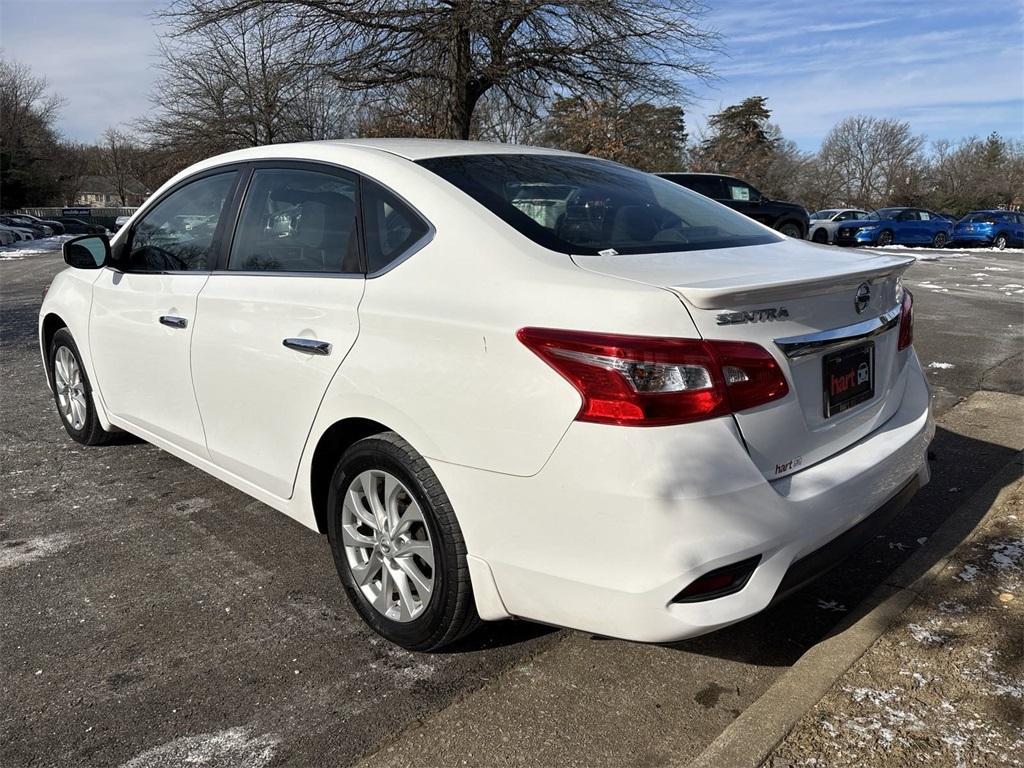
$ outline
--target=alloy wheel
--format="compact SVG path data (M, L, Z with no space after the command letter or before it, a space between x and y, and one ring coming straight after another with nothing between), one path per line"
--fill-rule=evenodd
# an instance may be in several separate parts
M383 470L368 470L356 475L345 492L341 516L341 536L347 561L354 583L369 603L383 616L397 622L408 622L417 618L427 607L434 589L434 554L430 534L422 510L407 488L397 477Z
M887 230L881 233L878 238L878 246L887 246L891 244L893 239L892 233Z
M59 410L64 421L75 430L81 430L85 425L87 410L87 405L84 382L79 365L72 351L68 347L62 346L57 349L54 359L54 378Z
M996 238L995 242L995 246L999 251L1003 250L1007 247L1008 243L1008 239L1005 235L1001 234Z
M936 234L933 240L933 246L936 248L943 248L946 246L948 238L945 234L940 232Z

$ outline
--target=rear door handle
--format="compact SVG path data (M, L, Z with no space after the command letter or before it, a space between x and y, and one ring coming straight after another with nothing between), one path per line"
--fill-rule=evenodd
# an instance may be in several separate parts
M284 338L283 345L288 348L308 354L319 355L325 356L330 354L332 346L329 342L322 341L314 339L300 338Z
M187 327L187 319L179 316L164 315L159 317L159 322L164 325L169 327L181 329Z

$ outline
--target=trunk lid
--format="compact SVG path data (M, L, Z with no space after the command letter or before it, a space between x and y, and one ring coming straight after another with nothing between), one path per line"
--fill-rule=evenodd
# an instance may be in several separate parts
M790 385L790 393L780 400L734 414L752 459L768 479L780 478L832 456L876 429L896 411L903 396L902 369L908 355L897 353L899 314L899 278L915 259L845 250L790 240L774 244L731 249L639 255L573 256L574 262L583 269L663 288L678 294L703 338L756 342L775 356Z

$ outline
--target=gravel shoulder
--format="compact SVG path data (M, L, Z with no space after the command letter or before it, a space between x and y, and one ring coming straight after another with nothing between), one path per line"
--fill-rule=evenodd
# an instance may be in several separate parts
M992 509L971 537L955 551L925 591L835 684L822 700L803 717L765 763L768 768L898 766L926 763L932 766L1019 766L1024 764L1024 504L1024 484L1019 480L1003 501Z

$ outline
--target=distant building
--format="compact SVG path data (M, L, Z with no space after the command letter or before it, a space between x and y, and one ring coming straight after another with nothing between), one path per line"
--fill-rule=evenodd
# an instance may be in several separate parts
M91 175L83 178L80 191L75 200L75 205L95 207L135 207L141 205L151 193L139 182L134 180L127 181L125 198L123 202L118 192L116 182L110 177Z

